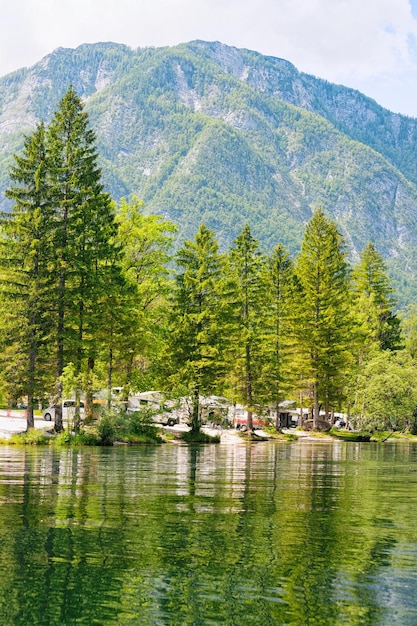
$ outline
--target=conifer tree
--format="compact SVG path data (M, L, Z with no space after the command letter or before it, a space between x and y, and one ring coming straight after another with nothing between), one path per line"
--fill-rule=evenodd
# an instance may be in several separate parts
M55 254L54 263L56 306L56 363L57 393L56 430L62 429L62 420L60 399L62 391L60 382L65 363L74 362L77 374L81 373L84 361L88 368L92 368L97 349L94 330L98 328L101 322L97 301L109 285L107 278L107 262L113 255L111 242L115 234L114 209L108 194L103 191L101 172L97 165L97 155L94 132L89 126L88 116L74 90L71 86L61 100L47 131L47 150L48 172L51 183L50 196L54 209L53 242Z
M329 406L335 402L340 394L341 378L346 367L351 324L348 282L348 271L344 242L334 222L327 219L322 210L318 209L314 213L306 228L301 250L296 263L296 272L298 287L296 300L297 316L294 328L301 359L311 386L313 397L313 429L318 427L320 403L324 403L327 411Z
M233 346L232 350L233 374L235 381L235 389L239 400L243 401L247 411L247 428L250 433L253 429L253 413L255 403L262 398L262 372L263 360L261 346L265 323L266 285L264 278L265 262L265 257L259 250L259 243L252 235L250 227L246 224L230 249L229 256L229 278L230 282L229 297L235 313L234 318Z
M202 421L200 402L200 394L208 395L214 392L222 382L226 368L225 353L227 338L227 328L221 324L223 312L222 289L221 285L222 275L222 266L217 241L213 232L204 225L201 225L194 241L186 241L177 253L176 260L179 272L176 278L173 296L171 324L169 336L170 364L174 372L170 379L177 385L184 384L191 393L193 397L191 427L193 432L199 432Z
M22 155L16 157L16 163L10 173L13 185L7 193L14 203L10 217L3 217L2 229L3 241L1 260L3 290L20 303L7 318L11 340L15 346L21 345L21 355L15 354L14 367L26 371L26 376L15 370L15 378L21 380L29 398L28 425L33 425L33 396L45 391L38 381L41 370L41 356L49 355L49 371L55 365L57 388L56 393L55 430L62 430L61 394L62 390L60 379L65 367L72 360L79 376L84 365L88 370L92 369L97 348L97 330L102 321L101 310L97 303L105 290L109 288L108 263L114 256L112 241L116 232L113 207L100 182L101 173L98 167L94 132L88 127L88 117L71 86L60 102L56 112L47 128L40 124L32 136L26 139Z
M395 350L401 348L401 337L400 320L393 311L396 303L393 294L393 290L386 272L386 266L381 255L375 248L372 242L369 242L360 255L360 261L353 271L354 300L358 314L362 318L363 342L376 341L380 349Z
M52 276L50 271L52 259L51 235L53 212L51 205L48 176L44 125L40 123L32 135L25 139L22 155L15 155L15 163L9 172L13 185L5 193L13 202L11 213L2 215L0 258L3 318L5 324L3 341L4 369L10 386L16 388L16 393L27 395L27 429L34 427L34 400L44 395L48 377L47 373L48 353L47 348L52 326L51 312Z
M294 372L292 366L294 358L294 342L292 328L294 292L294 267L288 253L280 243L269 258L266 270L266 287L267 291L265 311L265 324L262 339L262 347L264 359L262 375L263 394L267 403L275 407L276 417L276 428L279 429L279 403L284 400L285 393L293 387Z

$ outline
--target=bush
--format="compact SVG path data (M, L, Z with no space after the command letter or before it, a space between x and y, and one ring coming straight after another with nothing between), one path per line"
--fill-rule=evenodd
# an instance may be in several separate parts
M220 436L212 436L205 433L201 431L195 431L191 430L183 433L181 439L188 443L220 443Z
M100 420L97 425L97 433L100 444L105 446L112 445L116 441L131 443L153 443L162 441L157 429L152 420L152 413L146 409L136 412L114 411L106 411Z
M332 429L330 432L331 435L337 438L345 441L362 442L367 442L371 440L371 433L364 431L359 432L353 431L355 432L349 431L344 431L336 429Z
M84 432L73 434L68 431L65 431L58 434L53 441L54 445L61 446L85 446L100 445L100 441L97 435L88 432Z
M108 412L104 413L97 425L97 433L100 445L107 446L112 446L116 438L116 417L114 412Z
M8 444L15 445L46 445L50 443L51 439L50 437L45 435L45 433L41 430L32 428L28 431L23 433L13 435L7 442Z

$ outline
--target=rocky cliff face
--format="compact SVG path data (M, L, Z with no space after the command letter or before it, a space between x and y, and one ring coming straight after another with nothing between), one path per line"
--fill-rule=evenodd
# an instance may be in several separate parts
M48 120L70 82L84 99L96 134L105 184L115 199L133 194L144 199L149 212L161 212L179 224L179 238L192 237L202 221L217 231L223 247L229 244L247 221L266 249L282 242L295 252L299 245L305 223L319 204L337 220L347 240L353 260L370 239L384 255L405 301L417 295L417 229L417 193L416 120L391 113L360 93L301 73L288 61L263 56L255 52L228 47L222 44L197 41L170 48L132 50L117 44L84 45L74 50L58 49L33 67L0 78L0 190L2 208L8 208L3 194L13 153L21 148L24 132L30 132L38 119Z

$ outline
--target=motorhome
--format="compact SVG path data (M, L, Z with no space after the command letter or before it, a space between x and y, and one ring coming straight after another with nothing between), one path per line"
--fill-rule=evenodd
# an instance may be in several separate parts
M152 420L157 424L165 426L173 426L180 422L180 413L176 402L165 398L164 394L158 391L148 391L135 394L128 397L126 408L127 412L136 412L147 408L152 411Z
M62 401L62 418L64 421L68 421L74 417L76 408L76 401L73 399L67 399ZM43 413L43 419L47 421L55 421L56 404L52 404L45 409ZM83 418L85 411L84 402L80 401L79 405L81 418Z

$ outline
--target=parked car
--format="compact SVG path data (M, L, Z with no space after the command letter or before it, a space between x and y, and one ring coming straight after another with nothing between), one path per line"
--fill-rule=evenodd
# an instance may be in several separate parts
M62 416L63 420L67 420L72 418L75 414L75 400L64 400L62 403ZM43 419L47 421L55 421L55 415L56 405L51 405L45 409L43 415ZM80 416L83 417L84 415L84 403L80 400Z

